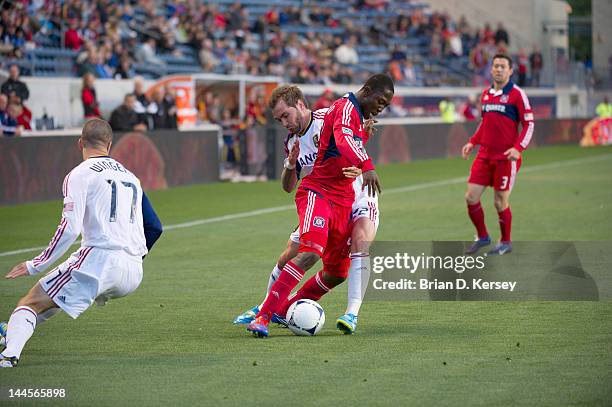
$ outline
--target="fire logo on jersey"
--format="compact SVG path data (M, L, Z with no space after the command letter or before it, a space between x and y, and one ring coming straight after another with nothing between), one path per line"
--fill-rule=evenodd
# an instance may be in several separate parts
M314 145L318 150L319 144L319 135L317 132L315 135L314 133L313 140Z
M313 218L313 225L317 227L322 228L325 226L325 220L323 217L317 216Z

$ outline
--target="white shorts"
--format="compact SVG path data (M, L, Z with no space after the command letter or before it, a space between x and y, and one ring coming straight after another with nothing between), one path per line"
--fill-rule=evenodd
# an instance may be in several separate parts
M92 305L94 301L99 305L104 305L108 299L122 297L131 293L140 285L143 275L141 258L129 255L121 250L108 250L90 247L81 247L64 262L38 281L43 289L59 307L71 317L76 318Z
M366 217L370 219L375 224L376 232L379 225L378 195L378 194L374 197L368 196L368 188L362 191L363 179L360 175L353 183L353 187L355 195L355 200L352 206L351 220L354 222L359 218Z
M295 243L298 244L300 243L300 230L299 226L295 228L295 229L290 235L289 240L290 240Z

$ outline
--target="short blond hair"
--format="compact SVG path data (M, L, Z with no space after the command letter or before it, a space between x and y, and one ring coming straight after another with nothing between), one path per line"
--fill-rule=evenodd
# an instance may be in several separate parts
M96 118L92 118L85 123L82 130L81 139L86 147L106 147L112 141L113 137L112 129L109 123L102 119Z
M296 107L298 101L302 101L306 107L307 103L301 90L298 86L292 85L282 85L274 89L270 98L269 105L269 109L274 109L280 100L283 100L288 106L292 107Z

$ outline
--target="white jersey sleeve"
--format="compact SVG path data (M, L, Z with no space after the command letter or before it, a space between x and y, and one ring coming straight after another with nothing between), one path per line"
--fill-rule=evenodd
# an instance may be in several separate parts
M83 224L83 220L86 207L88 186L86 177L79 171L78 171L79 166L65 177L62 190L64 197L63 204L62 217L54 235L46 249L36 257L26 263L29 274L34 274L45 271L48 267L60 258L70 247L81 233Z

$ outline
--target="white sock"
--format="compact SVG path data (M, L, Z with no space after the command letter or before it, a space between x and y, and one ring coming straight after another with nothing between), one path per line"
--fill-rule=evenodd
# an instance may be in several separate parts
M19 359L22 351L26 343L30 338L34 332L36 326L37 314L34 310L26 306L20 306L15 309L9 320L8 324L6 340L6 348L3 352L4 356L9 357L16 357Z
M51 318L61 310L60 308L51 308L37 315L37 320L36 324L37 326Z
M348 279L348 302L346 312L354 315L358 315L369 281L370 273L370 258L368 253L353 253L351 256L351 262Z
M268 285L266 290L266 294L269 292L273 284L275 283L279 276L282 271L278 266L276 264L270 275ZM265 303L265 297L264 300L259 306L260 310L262 308L263 304L264 301Z

